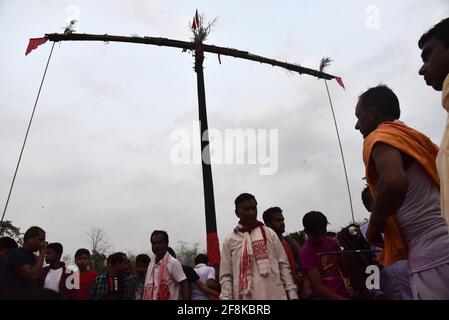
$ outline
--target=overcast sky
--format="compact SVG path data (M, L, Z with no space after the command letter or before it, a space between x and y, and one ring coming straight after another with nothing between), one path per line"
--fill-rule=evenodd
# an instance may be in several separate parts
M191 128L198 119L196 84L192 55L179 49L135 44L90 42L64 42L56 44L6 216L24 231L31 225L39 225L47 231L47 240L64 243L65 254L72 254L78 248L87 246L86 231L93 227L104 228L115 251L149 251L149 234L155 229L167 230L173 248L180 240L205 248L206 237L201 164L174 164L170 159L170 152L176 143L169 138L175 130L186 130L196 142L199 134ZM356 220L360 221L368 217L359 197L363 187L362 136L354 128L356 120L354 110L357 98L363 91L382 82L394 90L400 101L403 121L428 135L435 143L440 144L446 114L440 105L440 94L428 87L418 74L421 61L417 42L422 33L449 14L449 2L445 0L363 1L324 0L268 1L166 1L158 0L106 1L34 1L0 0L0 71L0 204L3 209L41 78L52 44L48 42L27 56L24 55L29 38L61 31L73 16L79 20L77 32L99 34L153 36L189 41L191 37L188 25L197 7L208 19L219 17L206 43L248 51L252 53L317 69L322 56L334 59L327 72L343 77L347 90L341 89L334 80L329 83L346 159ZM302 230L301 217L310 210L321 210L331 222L330 229L336 230L350 223L351 215L342 163L324 82L309 76L289 73L279 68L224 56L220 65L215 54L206 54L204 68L209 127L223 131L227 129L276 129L278 133L278 167L275 175L260 175L261 164L212 165L218 232L220 244L237 223L233 201L240 192L250 192L257 197L260 220L263 211L271 206L280 206L284 211L287 232Z

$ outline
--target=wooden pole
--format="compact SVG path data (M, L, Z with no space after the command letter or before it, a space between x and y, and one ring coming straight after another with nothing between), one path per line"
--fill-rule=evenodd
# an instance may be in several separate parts
M217 231L216 217L214 197L213 182L210 155L209 143L208 126L206 105L205 90L203 67L204 53L201 42L198 42L195 46L195 71L197 75L197 83L198 103L200 127L201 157L204 198L206 223L207 241L207 249L209 264L213 266L218 266L220 262L220 252Z
M203 70L204 52L208 52L248 60L254 61L279 67L301 74L305 74L328 80L335 79L334 75L328 74L314 69L306 68L296 64L292 64L252 54L246 51L209 45L205 45L201 42L189 42L164 38L131 36L133 37L107 35L81 34L76 33L62 34L52 33L44 36L51 41L57 42L62 41L90 41L119 42L136 43L180 48L184 51L189 50L195 51L195 71L197 75L198 106L199 110L201 148L202 154L202 169L207 237L207 250L210 264L216 266L219 264L220 260L219 241L218 242L214 197L212 173L210 160L208 128L206 106L204 78Z
M45 37L51 41L57 42L62 41L93 41L116 42L122 42L146 44L171 47L181 48L185 50L195 50L195 44L196 43L157 37L132 37L107 35L81 34L76 33L63 34L52 33L54 34L46 34ZM202 44L202 51L254 61L279 67L301 74L305 74L328 80L334 79L336 76L301 66L296 64L292 64L252 54L248 52L235 49Z

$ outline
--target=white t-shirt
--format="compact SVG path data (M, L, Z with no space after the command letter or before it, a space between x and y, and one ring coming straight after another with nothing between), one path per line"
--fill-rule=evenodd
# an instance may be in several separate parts
M215 269L204 264L197 264L194 269L200 278L200 282L201 281L207 285L207 280L210 279L215 279ZM191 300L209 300L210 296L203 292L193 283L191 289Z
M59 293L59 285L61 278L63 270L62 266L61 268L53 270L54 269L50 269L45 279L44 286L44 288L49 289L51 290Z

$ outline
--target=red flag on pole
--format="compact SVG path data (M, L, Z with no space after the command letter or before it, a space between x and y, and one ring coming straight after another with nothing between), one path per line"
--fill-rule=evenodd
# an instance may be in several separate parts
M26 50L25 56L26 55L27 55L33 50L37 48L38 46L43 44L47 42L49 40L46 38L30 38L28 46Z
M197 27L199 27L200 22L199 19L198 11L196 8L195 19Z
M192 25L192 27L195 31L199 26L199 21L198 10L196 8L195 16L194 14Z
M336 80L339 85L344 89L345 89L345 87L343 81L341 77L335 77Z

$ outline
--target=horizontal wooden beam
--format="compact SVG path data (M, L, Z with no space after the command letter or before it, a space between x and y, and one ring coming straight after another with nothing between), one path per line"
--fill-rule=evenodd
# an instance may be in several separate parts
M57 42L62 41L92 41L115 42L119 42L136 43L153 45L171 47L181 48L185 50L194 50L198 47L195 42L190 42L157 37L119 36L110 35L106 34L102 35L73 33L65 34L51 33L44 36L51 41ZM336 76L316 70L300 66L301 65L287 63L257 55L248 52L230 48L220 47L212 45L201 44L199 48L206 52L254 61L279 67L301 74L305 74L324 79L330 80L335 78Z

